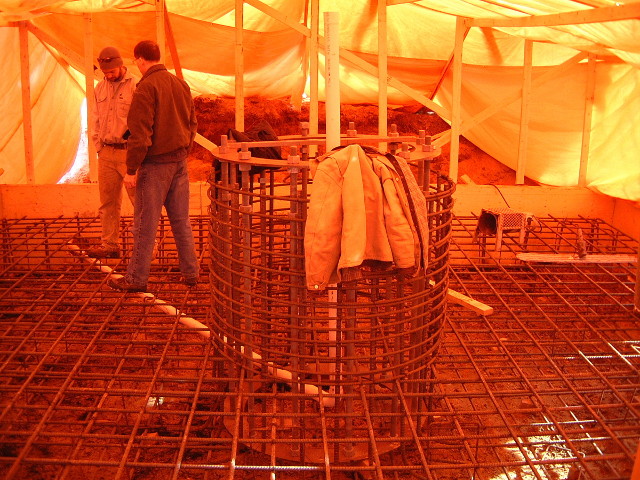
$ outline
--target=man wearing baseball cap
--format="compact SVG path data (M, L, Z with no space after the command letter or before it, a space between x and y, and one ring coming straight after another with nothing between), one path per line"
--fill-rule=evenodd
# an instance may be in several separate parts
M107 46L100 53L97 60L104 77L95 87L95 120L93 139L98 155L98 180L100 197L101 241L100 245L87 249L87 255L96 258L120 258L119 228L121 209L123 179L126 173L127 117L132 98L138 79L132 75L124 65L120 53L115 47ZM133 205L135 196L135 189L126 188L127 193Z

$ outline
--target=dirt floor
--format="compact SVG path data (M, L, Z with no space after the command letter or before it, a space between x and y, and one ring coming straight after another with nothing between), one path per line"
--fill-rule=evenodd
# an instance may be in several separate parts
M309 121L309 105L304 103L298 111L287 100L269 100L259 97L249 97L245 104L245 130L250 131L254 125L264 121L269 123L277 135L293 135L300 134L300 123ZM515 172L478 148L462 136L460 144L459 163L459 177L468 176L474 183L481 184L512 185L515 181ZM230 129L234 128L235 106L235 99L210 96L199 96L194 100L198 117L198 132L219 146L221 135L226 135ZM396 124L399 135L417 135L420 130L425 130L427 135L434 135L449 128L448 124L435 114L424 108L418 111L414 109L394 109L389 111L388 125ZM378 126L378 105L341 105L341 132L346 133L350 121L354 123L356 131L360 134L376 134ZM200 146L196 146L189 160L190 177L192 181L206 180L211 169L213 157L209 152ZM441 155L432 162L432 170L448 173L449 149L445 145ZM320 122L319 129L320 133L325 133L325 119L324 104L320 104ZM526 184L536 184L527 178Z

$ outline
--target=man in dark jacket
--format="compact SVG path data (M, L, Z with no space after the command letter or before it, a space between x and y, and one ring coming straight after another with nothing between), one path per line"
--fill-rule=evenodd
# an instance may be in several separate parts
M197 125L194 105L189 86L182 80L167 71L166 67L160 63L160 48L154 41L141 41L134 47L134 55L136 64L143 75L134 93L127 120L129 132L127 155L127 173L124 179L125 187L137 187L134 211L134 246L125 277L111 277L107 283L113 288L130 292L146 291L158 223L164 206L170 222L178 252L179 264L184 283L191 287L196 285L199 269L192 230L189 218L189 183L186 160L194 139Z

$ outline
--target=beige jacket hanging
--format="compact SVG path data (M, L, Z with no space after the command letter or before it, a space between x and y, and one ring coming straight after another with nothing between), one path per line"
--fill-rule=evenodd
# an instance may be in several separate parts
M305 258L307 289L322 290L329 284L344 280L344 274L348 269L374 263L388 267L394 266L401 269L415 268L421 261L420 241L411 217L409 203L399 174L389 160L381 155L368 156L359 145L352 145L329 153L312 162L311 171L313 178L308 215L305 230Z

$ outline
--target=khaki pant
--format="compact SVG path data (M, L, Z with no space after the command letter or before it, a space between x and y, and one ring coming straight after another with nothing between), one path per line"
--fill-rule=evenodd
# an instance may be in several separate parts
M102 228L102 245L107 248L114 249L119 247L119 226L121 210L123 180L126 173L126 150L118 149L105 145L101 149L98 155L99 162L98 169L98 180L101 206L99 210ZM135 197L135 188L126 191L133 206Z

